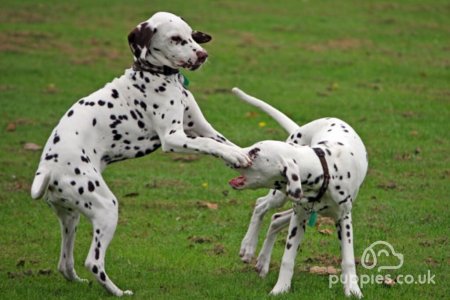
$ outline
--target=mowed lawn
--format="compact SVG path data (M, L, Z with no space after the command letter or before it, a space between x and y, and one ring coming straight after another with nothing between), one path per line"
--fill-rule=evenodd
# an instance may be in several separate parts
M158 11L168 11L181 15L193 28L210 33L214 41L205 45L210 57L205 66L196 72L183 71L190 81L190 88L210 123L236 144L246 146L265 139L285 140L287 134L266 115L234 98L229 89L236 86L276 106L300 124L322 117L332 116L344 119L356 129L367 146L370 164L369 171L353 210L355 254L358 260L369 245L379 240L389 242L404 258L403 266L396 270L376 271L357 266L357 274L369 276L385 275L418 277L430 273L435 283L386 284L368 283L361 289L366 299L447 299L449 292L450 176L449 143L450 97L450 7L448 1L206 1L20 1L2 0L0 9L0 299L100 299L110 297L98 283L82 284L67 282L57 271L60 240L59 222L44 200L33 201L28 192L42 152L27 149L28 142L42 147L59 119L74 102L103 86L131 65L132 57L127 44L127 34L139 23ZM119 227L107 253L106 266L109 275L120 288L134 290L134 299L265 299L276 281L287 232L281 233L275 246L270 273L262 280L250 265L243 264L238 257L240 242L245 233L256 198L266 194L266 190L235 192L226 183L237 174L218 159L206 156L157 153L149 156L112 165L103 174L120 203ZM340 254L334 226L322 224L308 229L297 258L291 293L273 299L345 299L341 284L329 285L329 276L311 273L313 266L340 268ZM83 218L79 225L75 251L76 269L81 277L93 279L83 265L91 240L91 225ZM269 220L267 215L261 237L260 246Z

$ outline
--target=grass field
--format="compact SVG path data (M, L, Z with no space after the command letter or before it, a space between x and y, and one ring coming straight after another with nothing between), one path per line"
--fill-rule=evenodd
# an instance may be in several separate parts
M377 240L389 241L404 257L403 267L389 274L418 276L430 270L436 284L399 284L389 287L379 284L368 284L361 289L366 299L448 299L450 276L449 142L450 98L450 6L447 1L263 1L62 1L2 0L0 7L0 299L97 299L109 297L99 284L80 285L65 281L57 271L60 237L58 220L43 201L32 201L28 193L41 153L24 149L25 142L43 145L61 116L77 100L103 86L130 66L132 58L125 38L133 27L157 11L170 11L181 15L196 29L210 33L214 41L205 46L211 58L199 72L183 72L190 78L190 87L208 120L220 131L238 145L246 146L265 139L285 140L286 134L270 118L235 99L229 91L234 85L273 104L301 124L320 117L333 116L344 119L358 131L368 147L370 165L369 172L353 211L356 256L360 257L365 248ZM266 190L237 192L230 189L226 182L237 174L213 157L170 155L158 151L153 155L112 165L103 174L121 203L119 225L106 259L109 276L122 288L134 290L134 299L264 299L276 282L285 236L281 234L274 250L271 270L266 279L260 279L251 266L241 263L237 254L256 198L265 194ZM335 234L325 235L310 227L298 256L292 292L274 299L344 299L341 285L328 286L328 277L309 273L310 266L339 266L339 247ZM83 265L91 240L91 225L83 218L78 231L75 252L77 272L83 277L91 278ZM358 266L358 274L377 275L377 271Z

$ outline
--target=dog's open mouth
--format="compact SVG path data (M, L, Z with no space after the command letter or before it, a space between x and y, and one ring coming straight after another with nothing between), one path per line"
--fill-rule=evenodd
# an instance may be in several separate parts
M235 189L242 189L245 184L246 179L243 175L239 176L230 180L229 183L230 186Z
M201 67L205 60L198 60L194 62L190 62L192 61L190 60L186 62L180 62L178 65L178 67L181 67L192 71L196 70Z

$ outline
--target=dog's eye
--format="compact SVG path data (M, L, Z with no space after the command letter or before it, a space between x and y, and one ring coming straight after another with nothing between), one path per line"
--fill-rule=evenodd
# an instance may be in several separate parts
M182 38L179 36L173 36L172 35L171 40L176 43L180 43L182 42Z

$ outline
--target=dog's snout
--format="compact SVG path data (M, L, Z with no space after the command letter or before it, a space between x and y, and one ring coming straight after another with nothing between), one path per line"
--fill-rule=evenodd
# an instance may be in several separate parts
M207 52L203 51L197 51L196 53L198 61L202 63L205 61L206 61L206 60L208 56Z

